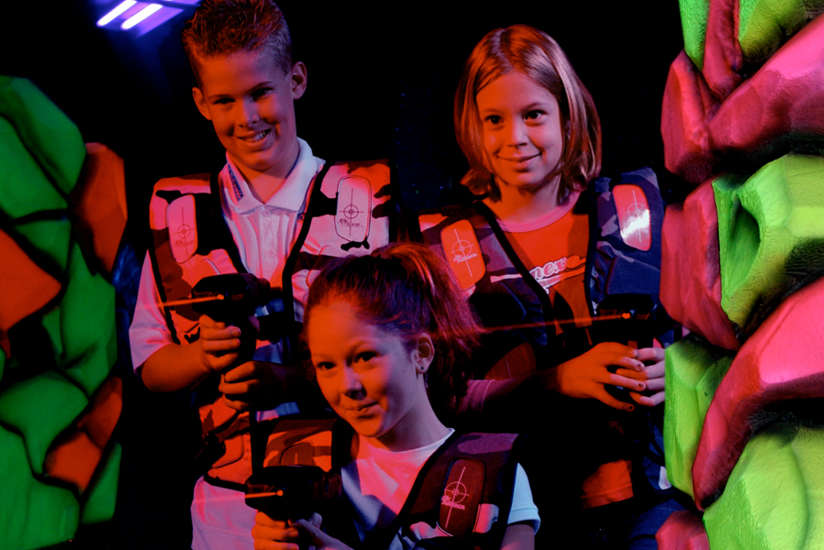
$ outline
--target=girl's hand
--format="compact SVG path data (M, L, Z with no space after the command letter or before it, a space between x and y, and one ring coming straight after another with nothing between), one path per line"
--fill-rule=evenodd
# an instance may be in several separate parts
M555 369L557 388L560 393L575 398L594 398L613 408L630 411L635 410L633 405L619 400L608 393L604 386L611 385L623 387L636 392L642 392L647 389L645 365L637 356L638 350L623 344L612 342L605 342L597 345L581 355L559 365ZM617 372L610 372L609 366L618 366Z
M209 372L219 372L229 367L237 361L239 349L241 344L241 330L237 327L218 322L205 315L201 315L199 320L200 326L200 334L197 344L199 348L200 360L205 369Z
M640 405L651 407L658 405L664 401L665 397L665 349L658 347L652 347L650 348L642 348L637 350L636 357L647 364L644 368L646 375L646 392L643 394L632 391L630 394L633 400Z

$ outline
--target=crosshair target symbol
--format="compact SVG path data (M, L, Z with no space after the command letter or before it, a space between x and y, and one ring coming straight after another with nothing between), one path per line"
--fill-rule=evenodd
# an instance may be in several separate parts
M449 505L461 508L459 505L470 495L465 485L460 481L454 481L447 484L446 488L444 489L444 493Z
M451 249L452 254L456 261L461 261L468 258L473 252L473 247L472 243L463 239L458 238L454 243Z

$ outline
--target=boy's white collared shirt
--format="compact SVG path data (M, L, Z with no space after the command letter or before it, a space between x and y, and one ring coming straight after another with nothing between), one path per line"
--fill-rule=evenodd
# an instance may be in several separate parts
M282 286L281 276L285 261L296 237L298 219L305 209L312 180L323 165L323 161L313 155L310 147L304 140L298 139L300 147L298 159L279 190L265 203L261 202L251 190L248 183L227 156L227 163L219 176L224 217L240 252L241 259L249 272L266 279L274 286Z

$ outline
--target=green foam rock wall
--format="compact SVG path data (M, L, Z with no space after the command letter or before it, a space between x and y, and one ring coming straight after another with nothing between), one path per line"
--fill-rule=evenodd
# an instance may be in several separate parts
M0 486L5 495L15 495L15 499L5 498L0 499L0 547L7 549L26 550L53 545L71 538L78 527L80 515L80 506L74 494L68 489L43 483L34 478L30 469L26 450L19 435L0 427L0 478Z
M709 10L709 0L679 0L679 5L684 43L684 50L696 66L701 69L703 66L707 21Z
M84 504L80 520L82 524L96 523L112 519L114 515L122 449L119 444L114 444L108 455L103 459L103 463L99 466L96 476L88 490L86 502Z
M99 274L92 275L88 268L79 246L73 243L70 255L68 274L68 283L60 305L61 336L64 350L63 363L70 366L67 374L83 388L87 395L91 395L107 376L116 359L115 297L113 287Z
M23 380L11 386L0 394L0 423L13 428L23 436L32 471L37 474L42 474L46 453L57 435L73 423L75 418L88 406L88 398L78 387L55 372L48 371L34 377Z
M824 12L824 0L739 0L739 16L738 39L745 60L753 64L760 64L768 58L785 42L816 15Z
M6 76L0 76L0 116L6 119L15 128L20 140L47 177L52 181L63 194L68 194L76 184L86 155L85 144L78 128L64 113L29 80Z
M706 413L715 392L732 361L732 355L719 348L715 348L698 336L690 335L668 347L666 351L665 406L663 435L667 474L672 485L693 497L692 468Z
M11 218L15 219L44 210L65 209L67 205L65 200L58 192L20 141L15 129L8 121L0 116L0 174L4 174L0 181L0 209Z
M711 547L726 550L819 550L824 548L824 426L804 426L778 421L751 439L734 469L720 498L705 511L703 519Z
M68 256L70 248L71 230L70 222L67 217L62 219L39 220L15 225L14 230L17 234L24 238L46 258L62 271L66 269L68 262Z
M824 272L824 163L824 157L803 155L787 155L767 164L746 180L736 176L719 177L713 183L719 223L719 243L722 296L721 305L731 320L740 326L746 324L755 307L771 309L774 301L805 277Z

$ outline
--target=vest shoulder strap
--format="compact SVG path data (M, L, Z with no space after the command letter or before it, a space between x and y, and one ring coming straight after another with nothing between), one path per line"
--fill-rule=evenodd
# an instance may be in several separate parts
M515 476L517 434L473 432L453 435L424 465L402 509L390 527L364 541L368 548L383 548L382 544L400 530L402 535L429 539L426 547L438 548L437 539L443 540L451 548L458 541L462 548L498 548L502 539L510 509Z

